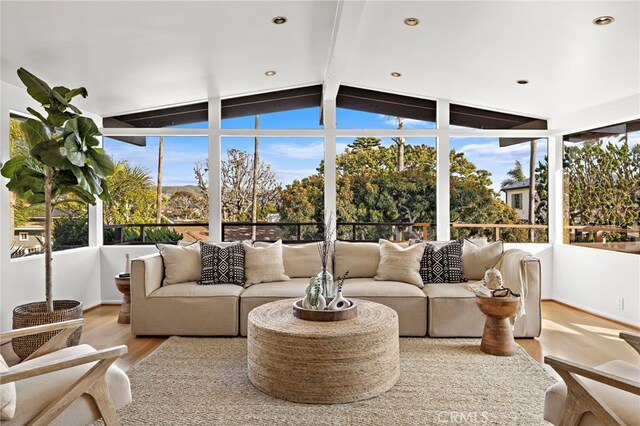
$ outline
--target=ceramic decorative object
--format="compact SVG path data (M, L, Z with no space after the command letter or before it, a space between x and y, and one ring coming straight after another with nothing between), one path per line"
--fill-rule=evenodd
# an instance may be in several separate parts
M333 311L337 311L346 309L350 307L351 306L351 302L345 298L342 294L342 291L338 291L335 298L334 298L328 306L327 309Z
M126 274L130 274L131 260L130 253L126 253L125 256L126 260L125 261L125 266L124 273Z
M322 293L322 280L320 276L315 276L310 279L309 283L306 288L305 294L306 294L302 302L302 306L306 309L317 310L324 310L326 307L326 300Z
M488 267L485 272L484 277L484 282L486 287L492 290L500 289L503 288L503 279L500 271L493 267Z

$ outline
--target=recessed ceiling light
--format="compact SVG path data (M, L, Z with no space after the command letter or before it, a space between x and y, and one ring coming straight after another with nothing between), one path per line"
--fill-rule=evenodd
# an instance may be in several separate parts
M392 72L390 74L392 77L396 77L397 78L402 76L402 74L398 72Z
M599 17L598 17L593 20L593 24L601 26L608 25L614 22L614 18L610 16L601 16Z
M517 84L521 85L525 85L529 83L529 81L524 79L516 80Z
M271 76L275 76L276 75L276 71L270 70L264 73L265 75L271 77Z
M279 25L283 24L287 22L287 18L283 16L277 16L272 19L272 22L277 25Z
M404 23L408 26L416 26L418 25L420 21L416 18L411 17L409 18L404 19Z

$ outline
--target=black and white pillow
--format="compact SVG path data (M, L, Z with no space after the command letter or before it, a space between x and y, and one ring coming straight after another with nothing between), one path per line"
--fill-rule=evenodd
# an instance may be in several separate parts
M245 281L245 252L241 243L234 244L224 247L200 241L201 269L201 278L197 283L202 285L221 284L231 284L244 285Z
M466 281L463 277L462 250L464 239L458 239L440 248L427 243L425 249L421 262L420 269L420 273L423 283L458 283Z

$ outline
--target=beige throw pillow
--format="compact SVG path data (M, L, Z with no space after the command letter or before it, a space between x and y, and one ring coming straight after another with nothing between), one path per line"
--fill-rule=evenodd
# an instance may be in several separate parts
M420 263L424 253L425 243L419 243L405 248L386 240L380 240L380 245L379 249L380 255L380 260L374 280L381 281L397 281L409 283L418 286L420 289L424 287L423 281L420 274Z
M334 264L335 277L341 277L348 269L349 273L349 278L371 278L375 276L380 260L380 249L378 243L362 242L355 242L355 243L340 241L336 241L335 245Z
M0 420L10 420L14 417L16 408L16 398L17 400L15 382L0 385ZM4 359L0 354L0 372L4 372L9 370L9 369Z
M318 243L311 243L307 244L294 244L288 245L286 244L282 246L282 251L285 274L291 278L299 278L297 277L308 278L317 275L322 269L321 258L318 247ZM332 274L332 259L329 258L327 264L328 271Z
M243 243L243 247L245 251L245 287L255 284L266 282L288 281L291 278L285 274L283 258L282 241L278 241L265 247L251 247L248 243Z
M469 280L479 280L483 278L486 266L495 266L501 258L503 253L503 241L498 241L488 244L483 247L479 247L468 240L464 240L462 259L463 269L463 277Z
M199 243L197 242L187 246L180 246L168 244L156 244L163 259L165 275L162 285L168 285L187 282L198 281L201 277L201 261Z

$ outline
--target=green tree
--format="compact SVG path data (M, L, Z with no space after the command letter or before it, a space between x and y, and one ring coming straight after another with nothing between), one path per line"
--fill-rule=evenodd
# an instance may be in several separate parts
M524 173L523 167L520 161L516 160L515 163L514 168L509 170L507 174L509 177L501 182L501 187L503 187L528 179Z
M104 220L106 224L149 223L155 223L156 215L156 203L157 199L156 188L148 171L139 166L132 166L124 159L116 163L114 174L107 179L111 195L111 200L104 203Z

